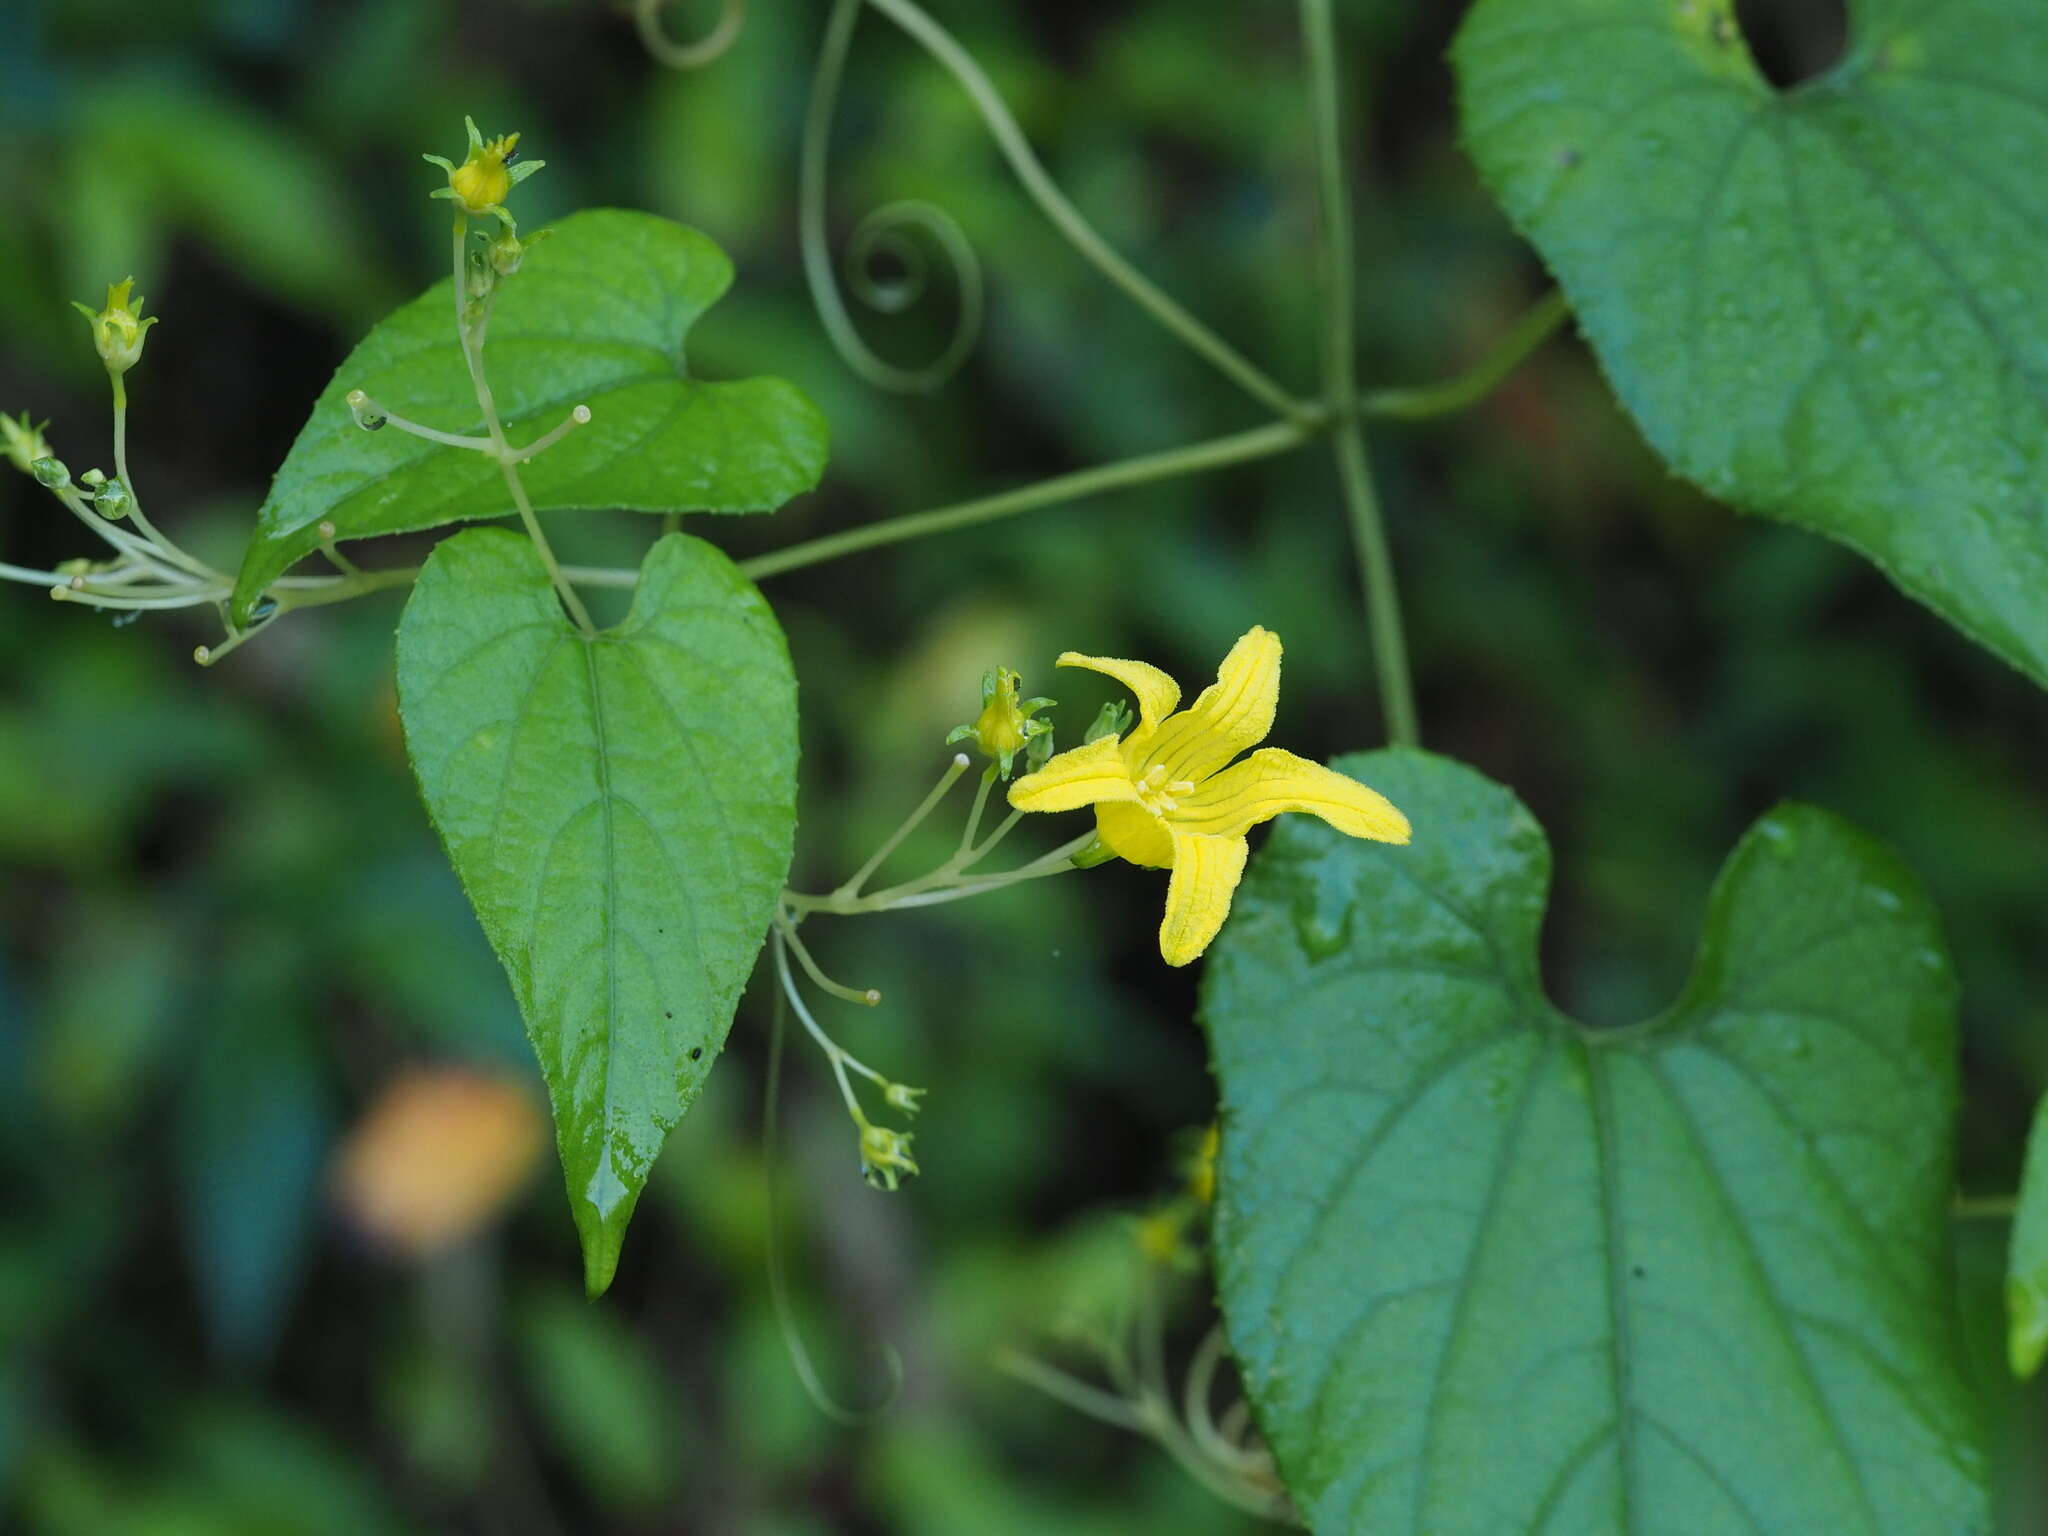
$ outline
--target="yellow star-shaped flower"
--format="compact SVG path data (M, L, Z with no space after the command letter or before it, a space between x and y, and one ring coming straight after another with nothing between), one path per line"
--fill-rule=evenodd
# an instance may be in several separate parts
M1263 748L1232 762L1271 730L1277 703L1282 646L1277 635L1256 626L1235 643L1212 684L1185 710L1176 711L1181 691L1172 678L1148 663L1064 653L1057 664L1098 671L1126 685L1137 698L1138 724L1124 736L1110 735L1056 756L1011 786L1010 804L1021 811L1056 811L1095 806L1100 839L1113 853L1135 864L1172 870L1160 934L1161 954L1169 965L1183 966L1202 954L1223 924L1248 857L1247 830L1283 812L1311 812L1347 835L1393 843L1409 841L1410 823L1385 797L1344 775L1278 748Z

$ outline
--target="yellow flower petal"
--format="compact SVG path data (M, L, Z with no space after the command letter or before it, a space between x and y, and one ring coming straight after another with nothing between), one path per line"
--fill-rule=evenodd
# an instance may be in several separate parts
M1405 816L1380 794L1348 776L1279 748L1264 748L1202 782L1170 817L1176 831L1215 836L1241 836L1252 826L1288 811L1315 814L1348 836L1404 844L1410 840L1410 826Z
M1133 735L1156 728L1177 707L1181 691L1174 679L1160 669L1143 662L1085 655L1069 651L1056 658L1058 666L1084 668L1112 677L1130 690L1136 698L1140 725Z
M1205 690L1186 711L1170 720L1146 749L1147 762L1166 766L1168 779L1200 781L1267 736L1273 724L1279 688L1282 647L1278 636L1257 625L1240 638L1219 668L1217 682Z
M1123 760L1119 739L1111 735L1052 757L1040 770L1017 779L1009 789L1009 802L1017 811L1048 812L1068 810L1104 801L1136 800L1138 794Z
M1161 818L1140 805L1126 802L1112 802L1097 805L1098 836L1117 856L1133 864L1154 868L1169 868L1173 862L1173 848L1171 836Z
M1172 838L1174 859L1160 934L1161 957L1171 966L1183 966L1200 956L1214 938L1228 915L1234 890L1242 874L1248 854L1248 843L1241 837L1192 835L1175 832Z

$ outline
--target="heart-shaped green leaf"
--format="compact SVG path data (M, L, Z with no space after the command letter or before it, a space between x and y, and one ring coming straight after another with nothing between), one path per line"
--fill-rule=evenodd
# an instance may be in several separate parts
M762 941L792 855L797 744L794 677L782 634L763 598L713 546L678 534L661 539L646 558L628 618L592 637L569 624L530 541L505 530L471 530L442 541L424 567L397 635L399 700L409 752L428 808L484 930L510 977L552 1099L558 1143L593 1296L609 1285L627 1222L656 1154L708 1075Z
M731 283L732 265L707 236L642 212L594 210L571 215L535 239L520 271L502 286L487 332L486 361L492 391L510 442L527 443L557 426L578 403L590 406L592 421L521 467L535 508L739 512L769 511L818 483L825 462L828 436L821 416L792 386L771 377L713 384L686 373L686 334ZM319 524L331 521L340 540L510 515L513 510L497 463L475 452L438 445L388 426L372 434L356 426L345 397L358 387L387 409L440 431L480 436L484 424L458 343L450 281L445 279L376 326L341 365L277 473L238 579L234 606L244 622L271 581L319 545Z
M1488 182L1559 278L1623 402L1667 461L1718 498L1829 534L1872 559L1901 587L2037 680L2048 676L2048 305L2041 302L2042 230L2048 227L2048 27L2038 6L2006 0L1852 0L1849 51L1830 72L1787 93L1774 90L1755 70L1728 0L1480 0L1455 44L1465 136Z
M1590 1033L1556 1011L1542 993L1536 954L1550 867L1544 835L1512 794L1448 760L1396 750L1337 765L1388 794L1415 824L1407 849L1348 840L1303 817L1283 822L1256 861L1213 955L1204 993L1224 1111L1215 1243L1225 1316L1259 1418L1288 1486L1321 1536L1496 1536L1508 1532L1961 1536L1990 1530L1975 1420L1956 1357L1949 1223L1955 992L1936 918L1919 886L1883 847L1823 811L1781 806L1743 839L1716 884L1693 978L1667 1014L1634 1028Z

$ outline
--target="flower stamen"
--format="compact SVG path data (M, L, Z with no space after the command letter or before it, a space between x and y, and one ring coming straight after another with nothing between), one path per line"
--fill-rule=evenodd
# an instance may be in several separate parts
M1156 816L1178 811L1180 800L1194 793L1196 786L1193 781L1183 779L1168 781L1167 776L1169 770L1163 762L1152 765L1134 781L1140 805Z

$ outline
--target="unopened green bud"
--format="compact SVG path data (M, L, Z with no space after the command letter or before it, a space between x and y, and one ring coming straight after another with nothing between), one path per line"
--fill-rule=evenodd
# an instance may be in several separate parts
M876 1125L863 1119L859 1121L862 1174L869 1184L893 1191L899 1187L899 1174L917 1174L920 1170L910 1154L911 1134Z
M123 483L118 479L106 480L95 497L93 504L99 513L110 520L117 520L126 515L132 505L132 497Z
M109 373L117 376L129 370L140 358L147 329L156 322L156 317L142 318L143 299L131 296L134 279L130 277L117 284L109 285L106 303L101 311L95 312L74 300L74 305L91 323L95 347Z
M884 1099L890 1106L910 1115L915 1115L922 1108L918 1101L923 1097L927 1090L900 1083L889 1083L885 1090Z
M516 274L523 262L526 248L512 228L502 227L490 242L487 249L489 266L501 277L509 277Z
M1114 735L1120 736L1130 727L1133 718L1131 708L1126 704L1119 701L1105 704L1084 734L1084 743L1092 743L1105 736Z
M95 467L86 471L78 477L78 483L96 493L106 482L107 478L103 471Z
M67 466L53 457L45 456L33 461L29 467L30 472L40 485L53 490L61 490L72 482Z

